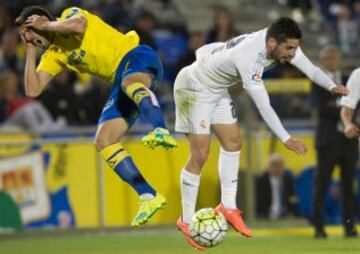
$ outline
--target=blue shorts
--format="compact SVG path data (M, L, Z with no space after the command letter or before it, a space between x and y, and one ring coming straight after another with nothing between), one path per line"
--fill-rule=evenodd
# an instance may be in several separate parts
M98 122L100 124L106 121L116 118L123 118L128 122L130 126L134 123L139 114L137 106L125 93L122 89L121 84L123 79L128 76L140 72L153 74L154 77L150 88L153 92L163 75L163 68L159 57L154 50L147 46L141 45L128 52L121 61L117 69L114 82L112 88L111 93L103 109Z

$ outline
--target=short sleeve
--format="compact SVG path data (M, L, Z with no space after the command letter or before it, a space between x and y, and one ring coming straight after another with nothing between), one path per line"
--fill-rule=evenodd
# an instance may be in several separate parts
M85 15L85 11L77 7L72 7L65 9L62 13L59 19L62 21L63 21L72 17L74 17L78 15Z
M63 66L60 62L56 57L55 54L49 51L46 51L42 56L39 64L37 67L36 71L44 71L48 73L53 76L54 76L60 72L63 68Z

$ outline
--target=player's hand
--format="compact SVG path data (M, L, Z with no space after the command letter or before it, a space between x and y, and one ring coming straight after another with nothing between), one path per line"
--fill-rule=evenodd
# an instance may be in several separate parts
M290 150L300 155L304 155L307 151L307 148L305 144L298 140L292 139L294 138L289 138L288 140L284 142L285 147Z
M353 138L359 136L360 136L360 130L355 124L351 123L346 125L345 126L344 133L347 138Z
M21 39L24 43L26 47L26 51L35 50L36 50L36 46L27 40L26 39L24 36L25 35L20 34Z
M338 95L347 95L349 92L348 88L342 85L338 85L333 88L331 90L332 93Z
M28 28L32 28L40 31L44 31L49 21L49 20L42 16L37 15L33 15L29 17L28 17L25 22L25 26Z

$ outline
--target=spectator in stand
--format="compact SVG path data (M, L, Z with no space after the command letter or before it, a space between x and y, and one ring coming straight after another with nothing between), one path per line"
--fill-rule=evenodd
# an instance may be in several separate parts
M10 17L7 10L1 0L0 2L0 39L1 39L3 32L9 27L10 27L11 22L10 21Z
M199 31L195 31L190 34L190 37L188 43L188 49L186 53L180 58L177 64L176 70L176 74L184 67L192 64L196 59L195 53L197 49L204 45L205 43L205 37L203 33Z
M336 165L340 166L341 177L342 209L344 232L345 237L355 237L357 233L354 226L354 200L353 185L355 170L355 166L358 159L358 140L346 138L341 127L340 110L340 105L339 98L332 94L327 93L324 89L312 85L314 97L317 103L316 105L318 117L318 122L315 139L315 145L317 152L317 167L315 173L314 204L313 218L315 233L315 238L326 238L327 236L324 227L324 205L325 195L331 181L332 173ZM347 79L342 73L341 66L341 56L340 52L336 47L328 46L321 50L320 55L320 59L324 68L329 76L338 84L345 84Z
M85 89L83 93L79 95L79 111L80 123L86 125L96 125L100 116L102 110L110 93L110 87L106 82L101 79L96 77L92 77L90 82Z
M156 21L154 15L147 11L142 11L138 16L135 22L135 27L133 28L138 34L140 38L140 44L144 44L149 46L154 49L156 49L155 39L154 38L152 34L155 27Z
M187 27L185 15L184 16L185 11L183 6L180 1L172 0L135 0L133 5L135 12L139 12L146 11L151 12L155 17L157 21L160 28L174 32L183 35L187 35Z
M357 42L359 33L358 30L358 25L354 19L353 18L352 11L348 5L344 4L340 5L339 4L338 20L337 25L340 48L341 48L342 52L346 53L350 53L351 51L355 46Z
M5 30L2 37L1 41L0 50L0 69L10 69L14 71L19 74L23 72L24 64L24 59L20 58L18 53L19 49L18 38L18 34L16 30L12 29L8 28L10 29Z
M312 5L311 0L288 0L287 2L289 7L291 8L292 12L293 19L300 23L304 21L304 20L308 15L312 9Z
M4 87L5 80L4 73L2 74L0 74L0 124L4 122L6 118L6 104L5 89L5 85Z
M101 16L106 22L114 27L118 27L127 28L131 26L132 24L133 18L129 11L129 5L128 0L106 0L99 3L98 4L98 5L101 10L102 14ZM78 5L74 5L72 6L76 6ZM87 1L82 1L85 2Z
M74 90L74 82L76 78L75 73L71 73L67 70L64 70L56 76L52 82L47 88L41 95L39 99L45 106L49 111L54 119L65 122L70 125L74 125L78 124L79 120L78 113L78 106L77 97Z
M2 123L2 127L19 127L32 132L53 131L59 130L63 128L65 124L54 122L51 116L47 110L42 104L35 100L19 95L19 82L17 74L12 71L4 71L0 77L0 96L3 107L2 111L5 116Z
M213 26L209 31L207 35L207 43L218 42L222 42L226 41L239 34L240 32L235 30L233 18L231 14L230 10L223 6L219 6L215 8L214 17L214 22Z
M360 27L360 0L356 1L353 4L354 18L356 22L358 27Z
M290 171L286 169L283 157L279 154L271 154L269 158L267 170L256 178L256 213L258 217L263 218L278 219L286 216L290 214L296 215L298 214L296 205L297 203L297 199L294 193L294 180L293 175Z

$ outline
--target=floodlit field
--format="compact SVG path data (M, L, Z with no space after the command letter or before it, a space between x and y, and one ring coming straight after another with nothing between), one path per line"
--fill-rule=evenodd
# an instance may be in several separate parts
M0 241L0 253L3 254L151 254L173 254L200 253L188 246L181 234L172 229L164 229L162 230L153 230L125 231L114 233L99 233L75 234L52 236L37 236L31 238L27 237L19 239L4 239ZM212 253L261 254L325 254L360 253L360 239L343 239L340 228L329 228L330 237L326 240L316 240L312 238L312 231L309 227L305 229L258 230L254 230L255 235L252 239L247 239L233 232L229 232L223 243L219 246L205 252L205 253Z

